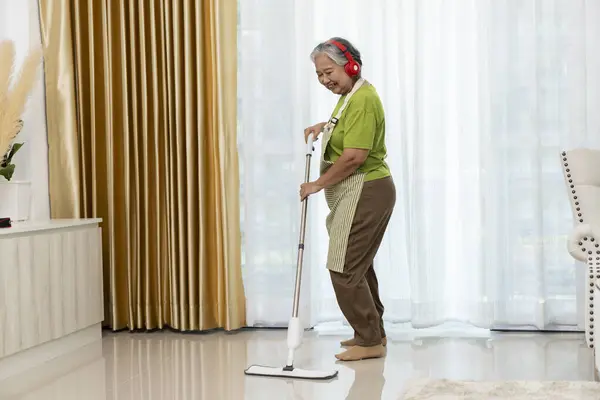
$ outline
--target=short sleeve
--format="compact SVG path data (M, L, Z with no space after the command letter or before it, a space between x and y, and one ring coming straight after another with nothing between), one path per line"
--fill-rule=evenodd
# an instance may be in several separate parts
M343 144L344 148L351 148L371 150L373 146L376 129L376 119L373 112L363 109L356 109L345 116Z

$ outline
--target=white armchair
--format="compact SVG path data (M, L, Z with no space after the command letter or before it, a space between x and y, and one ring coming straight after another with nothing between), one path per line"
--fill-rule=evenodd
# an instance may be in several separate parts
M594 350L595 377L598 381L600 366L600 354L599 350L600 332L596 327L600 313L600 150L582 149L576 149L569 151L562 151L561 156L562 167L567 187L575 224L568 241L568 250L572 257L586 264L587 268L586 279L586 286L585 336L588 347Z

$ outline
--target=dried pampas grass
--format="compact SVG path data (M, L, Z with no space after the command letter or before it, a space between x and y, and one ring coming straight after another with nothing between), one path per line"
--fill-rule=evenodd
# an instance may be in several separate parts
M0 156L5 154L9 149L12 142L23 127L23 122L21 118L26 106L29 95L36 81L37 73L38 68L42 59L42 53L41 49L34 49L27 55L19 71L15 72L15 46L13 41L7 40L0 42Z

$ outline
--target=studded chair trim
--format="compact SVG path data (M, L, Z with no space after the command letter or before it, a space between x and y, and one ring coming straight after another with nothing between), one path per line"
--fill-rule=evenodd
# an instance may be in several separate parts
M596 158L600 161L600 151L580 149L569 152L565 151L561 152L561 159L564 176L568 189L570 202L574 218L575 226L569 238L568 248L571 255L576 259L587 264L586 289L586 312L585 333L587 345L594 349L595 335L595 325L596 311L593 306L596 295L596 289L600 287L600 226L595 225L596 221L589 221L586 217L586 211L582 203L575 174L570 162L570 156L578 154L583 157Z

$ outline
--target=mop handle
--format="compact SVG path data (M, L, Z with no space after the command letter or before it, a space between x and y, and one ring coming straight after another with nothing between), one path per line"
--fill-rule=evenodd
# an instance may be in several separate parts
M297 268L295 282L292 318L298 318L299 303L304 251L304 242L306 230L306 225L308 202L308 196L302 202L301 217L300 234L298 248ZM307 139L305 171L305 177L304 182L306 183L310 182L310 169L312 156L314 149L315 134L311 134Z
M306 156L312 156L313 150L314 152L314 146L315 136L316 135L312 134L308 136L306 147ZM309 181L305 179L306 184Z

